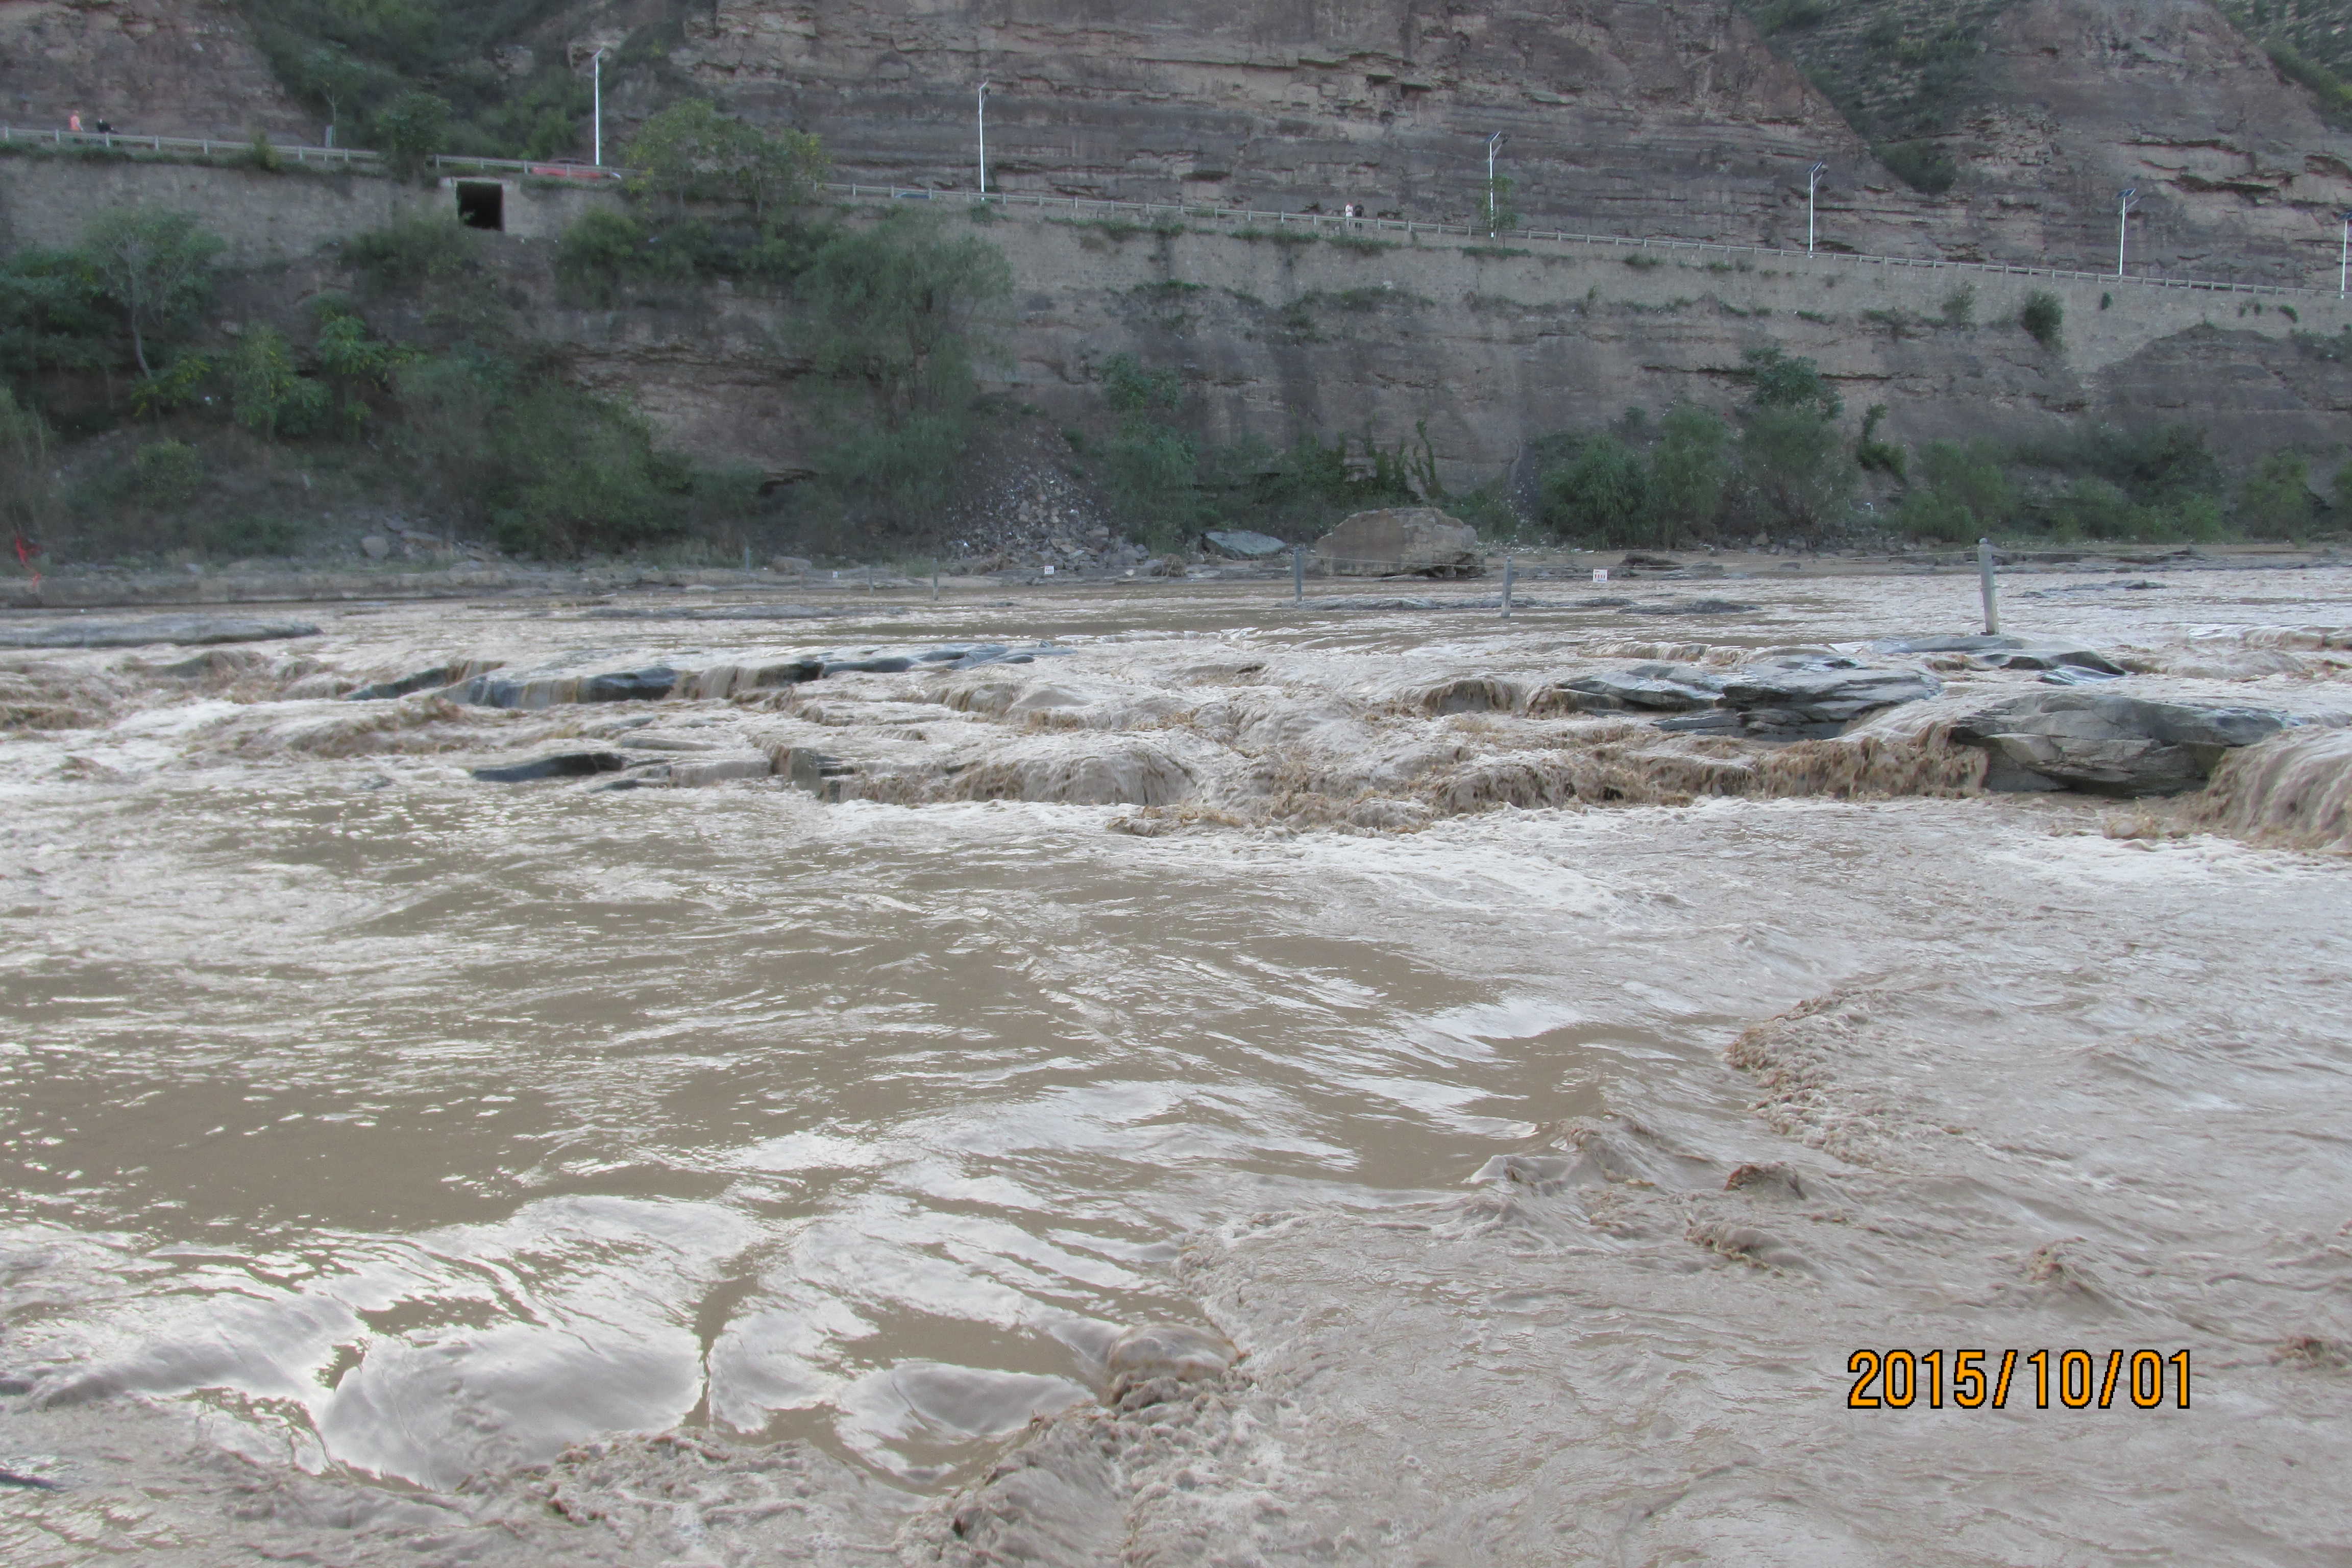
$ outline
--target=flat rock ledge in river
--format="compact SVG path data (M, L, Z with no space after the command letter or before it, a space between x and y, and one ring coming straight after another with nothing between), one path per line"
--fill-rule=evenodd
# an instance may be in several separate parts
M2074 790L2122 795L2168 795L2200 787L2227 752L2266 739L2295 722L2288 715L2267 710L2151 701L2108 691L2057 691L2013 699L1969 715L1952 727L1953 740L1985 749L1990 756L1987 788L2000 792Z
M306 637L320 635L319 626L304 622L203 616L179 616L107 622L75 617L0 625L0 647L37 648L125 647L160 645L197 646Z
M1725 675L1696 665L1653 662L1570 679L1537 691L1529 700L1529 712L1561 711L1604 712L1632 710L1679 712L1712 707L1723 694Z
M1658 728L1688 732L1734 733L1762 740L1827 739L1843 733L1857 721L1889 708L1933 697L1943 689L1940 681L1923 671L1865 667L1843 657L1794 658L1744 667L1723 679L1714 710L1659 720Z
M1872 653L1902 655L1959 654L1974 668L2041 671L2043 682L2057 685L2094 684L2125 677L2129 671L2105 654L2075 644L2059 641L2035 641L2006 635L1961 635L1887 639L1869 645Z

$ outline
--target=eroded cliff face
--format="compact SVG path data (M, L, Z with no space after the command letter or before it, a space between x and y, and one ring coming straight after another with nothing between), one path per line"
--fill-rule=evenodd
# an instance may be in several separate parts
M991 183L1003 188L1139 200L1207 200L1261 209L1335 211L1353 200L1378 213L1463 221L1480 211L1488 135L1505 135L1499 170L1516 182L1511 199L1529 223L1601 232L1802 240L1804 167L1817 156L1872 173L1873 190L1847 226L1874 240L1917 204L1881 172L1833 109L1725 5L1706 0L1593 0L1524 12L1407 0L1169 6L1136 1L1013 0L932 7L898 0L724 0L708 20L689 24L690 46L677 59L748 113L819 131L849 178L970 188L976 179L975 88L988 80Z
M1742 354L1772 344L1815 360L1844 395L1850 426L1874 403L1889 406L1882 439L2051 439L2084 422L2194 424L2233 469L2288 445L2316 456L2322 469L2352 441L2352 368L2315 338L2352 323L2352 306L2305 296L2293 317L2247 296L1794 258L1729 260L1688 255L1637 269L1617 247L1475 256L1455 244L1378 250L1276 244L1202 232L1155 237L1038 220L990 225L1016 274L1015 312L1005 327L1007 390L1059 426L1108 419L1100 367L1118 353L1182 375L1185 419L1209 441L1370 438L1388 447L1425 440L1446 485L1464 489L1511 477L1537 438L1686 400L1727 412L1747 399ZM672 440L709 460L751 464L780 479L807 472L819 433L794 378L805 370L784 306L723 289L611 310L562 310L540 279L532 330L560 342L584 383L633 398ZM2044 346L2018 326L2019 307L2036 289L2054 289L2065 303L2063 342ZM1965 323L1946 306L1962 288L1973 290ZM519 281L544 263L516 257Z
M314 119L289 100L254 44L249 27L231 7L208 0L0 0L0 118L16 130L62 128L77 111L89 129L102 117L128 132L240 139L257 127L282 138L316 141L320 130Z
M2334 284L2337 215L2352 199L2352 139L2321 122L2305 92L2281 78L2268 58L2202 0L2032 0L2008 12L1992 30L1989 65L1998 100L1970 119L1958 137L1967 168L1960 187L1983 248L2102 270L2116 265L2118 191L2137 189L2125 259L2131 269L2164 275Z
M2308 98L2204 0L2028 0L1990 16L1960 126L1943 138L1963 171L1950 193L1927 195L1893 177L1799 69L1802 47L1781 58L1729 7L1704 0L1593 0L1524 13L1398 0L1261 6L1022 0L933 7L904 0L728 0L691 21L677 62L748 114L819 131L850 178L969 189L976 178L975 88L989 80L989 165L995 188L1145 200L1209 200L1256 208L1334 211L1354 200L1379 213L1462 220L1480 210L1486 137L1499 132L1514 202L1529 224L1581 232L1666 235L1746 243L1802 244L1805 168L1817 157L1832 165L1819 210L1821 240L1836 249L2100 268L2113 266L2116 192L2138 186L2130 264L2165 273L2308 282L2324 268L2322 217L2352 199L2352 139L2322 124ZM1942 8L1897 5L1879 22L1908 36L1933 32Z

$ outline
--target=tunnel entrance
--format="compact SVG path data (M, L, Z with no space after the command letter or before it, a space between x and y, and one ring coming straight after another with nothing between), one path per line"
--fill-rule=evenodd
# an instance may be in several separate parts
M496 182L457 182L455 187L458 216L462 224L476 228L502 231L504 185Z

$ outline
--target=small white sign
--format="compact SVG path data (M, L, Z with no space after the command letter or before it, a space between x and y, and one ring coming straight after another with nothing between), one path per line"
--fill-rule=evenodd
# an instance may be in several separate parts
M1606 584L1609 579L1609 571L1605 568L1596 568L1592 570L1591 580L1594 584Z
M1052 576L1055 574L1056 569L1055 565L1047 564L1043 569L1044 575L1048 576Z

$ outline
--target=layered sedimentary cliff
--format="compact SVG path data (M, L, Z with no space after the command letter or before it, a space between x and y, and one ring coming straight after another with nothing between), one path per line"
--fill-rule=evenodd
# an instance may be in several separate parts
M254 44L249 27L230 5L208 0L6 0L0 4L0 120L17 129L62 127L76 112L92 128L101 117L127 131L154 134L235 138L259 128L278 136L316 140L316 120L288 99Z
M1608 0L1516 12L1390 0L1339 5L1022 3L957 6L725 0L677 58L749 113L804 124L825 134L846 173L913 184L970 186L976 176L975 87L989 80L991 178L1004 188L1151 200L1198 198L1266 208L1336 210L1354 200L1375 211L1460 220L1479 210L1489 135L1507 137L1498 168L1516 182L1511 198L1530 221L1611 231L1718 237L1802 236L1802 168L1817 155L1872 168L1867 153L1829 104L1723 4ZM1866 229L1910 205L1899 192L1883 191L1860 216Z
M933 7L896 1L730 0L696 20L676 61L749 114L819 130L852 176L967 188L976 177L976 87L988 80L992 180L1007 189L1330 211L1356 200L1376 211L1463 219L1479 208L1486 137L1499 132L1514 203L1531 223L1587 232L1670 235L1750 243L1802 243L1805 168L1817 158L1831 164L1820 210L1822 237L1836 248L2093 267L2113 264L2116 192L2138 187L2133 264L2175 273L2306 281L2325 268L2325 217L2352 198L2352 139L2322 124L2309 100L2205 0L2042 0L1983 8L1954 127L1937 140L1960 170L1950 191L1931 196L1894 177L1804 75L1873 26L1894 51L1944 24L1944 8L1856 6L1769 47L1746 19L1709 0L1594 0L1516 14L1393 0L1342 6L1079 5L1051 0ZM1922 82L1895 69L1885 90L1916 97Z

